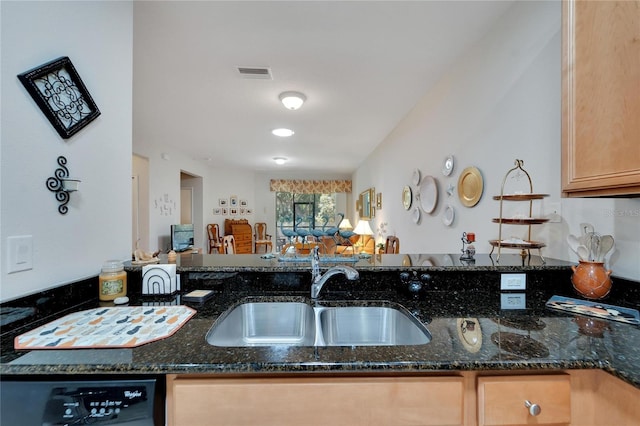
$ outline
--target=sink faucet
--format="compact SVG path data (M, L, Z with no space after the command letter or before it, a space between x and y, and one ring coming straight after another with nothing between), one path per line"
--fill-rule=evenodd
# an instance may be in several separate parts
M312 266L312 274L311 297L314 300L318 298L320 292L327 281L331 277L338 274L342 274L346 276L347 279L352 280L358 279L359 275L358 271L349 266L343 265L337 265L330 268L322 275L320 274L319 259L319 253L317 245L313 250L312 260L311 258Z

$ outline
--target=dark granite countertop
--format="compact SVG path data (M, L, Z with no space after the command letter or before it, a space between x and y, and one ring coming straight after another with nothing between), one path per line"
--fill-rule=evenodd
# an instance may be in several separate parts
M387 254L335 257L337 256L321 257L321 268L326 268L339 263L351 265L361 270L390 271L412 269L475 271L485 270L516 271L539 270L565 270L575 263L554 259L547 259L543 260L538 256L530 256L523 260L519 254L515 254L511 253L502 253L498 261L497 255L477 254L473 261L460 260L460 254ZM266 258L259 254L230 255L184 254L177 257L176 263L178 271L200 272L217 271L269 272L280 271L308 271L310 267L310 256L285 257L280 255L272 255ZM135 265L127 261L124 268L128 271L140 271L144 265ZM168 263L166 254L160 254L160 263Z
M337 277L330 279L320 298L328 303L384 301L394 301L404 306L426 325L432 335L432 341L426 345L408 346L305 347L283 346L242 348L214 347L205 342L205 336L219 314L249 298L256 300L299 300L309 303L310 274L307 267L284 268L258 264L273 261L255 256L248 266L246 256L210 256L195 255L181 259L178 267L183 279L183 292L195 289L212 289L216 296L203 304L181 302L180 295L166 299L147 299L135 294L137 267L129 267L131 304L185 304L197 310L197 314L171 337L131 349L91 349L14 351L13 337L67 313L99 306L97 299L87 300L30 323L21 323L15 327L2 326L1 375L210 373L217 374L338 373L404 373L473 370L526 370L603 369L640 388L640 327L621 323L591 319L545 308L544 304L554 294L579 298L570 284L571 263L547 259L545 266L537 258L534 265L518 265L519 257L510 264L505 261L498 266L479 259L474 266L460 265L456 255L450 255L454 265L438 265L442 255L410 255L412 264L402 267L402 254L381 263L389 269L355 266L361 273L358 282L344 281ZM527 276L526 309L510 310L501 305L500 273L524 272ZM614 280L614 289L603 303L638 308L639 283ZM473 319L481 329L482 343L478 350L464 345L458 334L458 321L461 317ZM408 270L413 278L423 280L424 287L416 292L410 291L406 282L400 279L398 270Z

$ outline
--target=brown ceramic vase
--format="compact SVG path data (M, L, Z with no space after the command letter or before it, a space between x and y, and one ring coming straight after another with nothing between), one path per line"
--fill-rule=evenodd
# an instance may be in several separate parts
M610 291L612 284L610 277L611 270L606 270L603 262L592 262L579 260L579 266L572 266L573 274L571 279L574 289L584 297L590 299L600 299L606 296Z

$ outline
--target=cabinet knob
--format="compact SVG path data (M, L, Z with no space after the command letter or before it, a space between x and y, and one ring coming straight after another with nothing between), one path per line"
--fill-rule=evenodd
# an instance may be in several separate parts
M538 404L532 403L528 400L525 400L524 406L528 408L529 413L533 416L538 416L541 412L541 408Z

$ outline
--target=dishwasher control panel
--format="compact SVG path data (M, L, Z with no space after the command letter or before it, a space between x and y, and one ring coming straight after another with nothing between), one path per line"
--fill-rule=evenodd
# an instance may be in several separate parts
M149 400L146 386L134 384L126 385L79 387L56 387L52 389L43 414L42 426L49 425L102 424L114 424L130 422L148 417L149 405L153 403L153 399Z
M50 426L95 425L155 426L164 424L164 388L162 379L154 376L141 378L73 380L44 380L21 378L14 380L2 378L0 382L0 425L35 425Z

